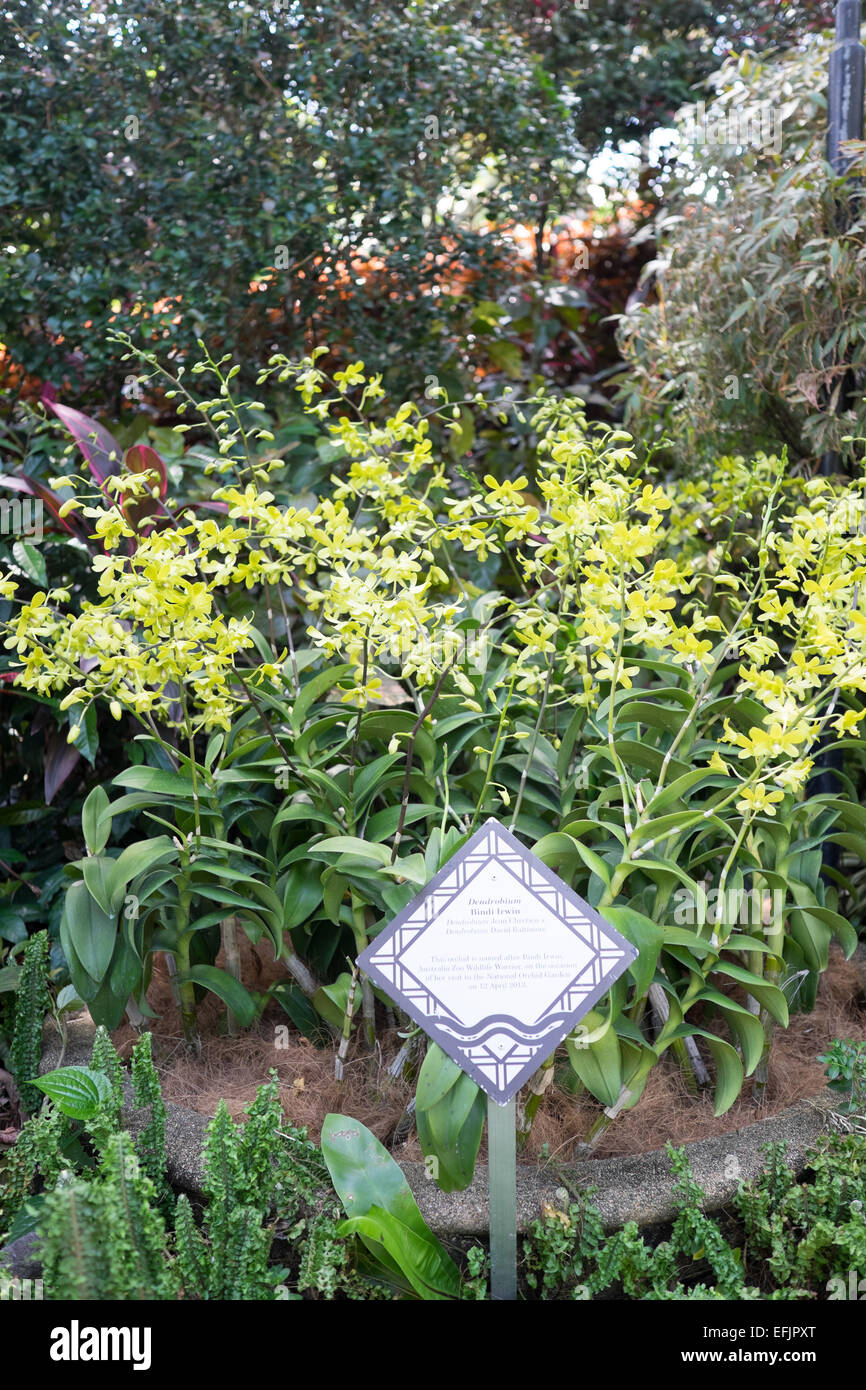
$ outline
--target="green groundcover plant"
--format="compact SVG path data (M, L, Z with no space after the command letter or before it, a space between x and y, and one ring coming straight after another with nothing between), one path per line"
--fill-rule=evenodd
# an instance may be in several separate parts
M834 935L850 955L858 940L843 908L854 899L846 869L864 857L866 821L856 788L866 671L858 596L866 543L854 522L861 484L791 477L783 457L721 458L706 481L668 484L637 458L630 435L587 423L574 399L510 403L538 437L535 475L503 481L448 464L433 451L430 418L460 434L475 402L404 403L388 417L367 418L383 389L358 363L328 379L313 356L297 364L277 357L268 371L291 383L340 448L338 470L322 493L277 501L267 482L282 460L263 461L232 383L237 368L206 356L195 370L214 390L202 399L174 378L179 408L215 434L211 508L177 502L157 461L138 457L130 467L88 417L66 415L92 473L56 481L74 490L61 509L84 518L103 549L92 558L99 597L71 605L63 588L21 596L11 575L0 582L13 607L4 636L21 689L61 696L76 740L96 704L137 719L136 762L88 797L82 817L86 856L69 867L60 936L73 987L98 1022L113 1029L130 1006L144 1016L154 955L170 958L188 1042L196 1044L196 994L209 989L223 998L235 1026L249 1024L273 994L310 1037L336 1030L370 1050L394 1011L351 966L355 956L489 814L500 817L638 947L637 960L564 1047L576 1081L600 1103L587 1143L639 1100L652 1067L669 1054L693 1081L712 1065L717 1115L735 1102L748 1075L762 1095L774 1026L785 1026L791 1009L811 1008ZM447 1190L470 1181L484 1117L479 1095L435 1047L419 1075L418 1130ZM287 976L263 996L244 985L238 963L237 931L270 940ZM814 795L810 778L819 744L849 754L836 793ZM531 1082L520 1122L524 1136L553 1072L553 1058ZM823 846L842 849L842 868L821 873Z
M37 1231L46 1297L56 1300L259 1300L404 1298L437 1301L487 1298L487 1256L479 1244L468 1250L460 1267L423 1220L402 1171L366 1127L345 1115L327 1116L319 1149L281 1116L276 1078L262 1086L240 1125L233 1123L222 1101L208 1127L203 1157L203 1207L173 1193L166 1178L165 1113L147 1032L138 1039L127 1076L105 1030L98 1030L90 1066L60 1068L37 1083L49 1099L24 1128L0 1176L0 1239ZM590 1188L579 1192L566 1208L547 1203L525 1237L520 1265L526 1297L587 1300L600 1296L648 1300L856 1299L866 1270L866 1158L863 1135L826 1135L807 1159L805 1181L798 1183L785 1162L785 1144L769 1144L757 1179L740 1184L735 1198L736 1228L704 1213L705 1196L692 1174L684 1150L669 1145L675 1215L663 1240L650 1240L633 1221L607 1234Z

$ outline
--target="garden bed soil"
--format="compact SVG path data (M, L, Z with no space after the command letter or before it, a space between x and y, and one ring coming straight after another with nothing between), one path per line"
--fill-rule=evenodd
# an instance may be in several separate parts
M233 1116L239 1117L272 1067L278 1072L280 1101L291 1124L306 1126L310 1138L318 1140L323 1119L328 1112L346 1113L366 1124L384 1143L389 1141L414 1091L410 1082L388 1076L387 1068L402 1043L396 1031L384 1034L375 1053L367 1055L356 1047L347 1060L343 1085L334 1080L334 1055L331 1049L319 1049L298 1034L278 1004L272 1002L254 1028L235 1037L225 1035L225 1007L210 994L200 1006L201 1053L196 1057L186 1049L168 978L161 968L156 969L148 998L160 1016L151 1021L154 1051L166 1100L210 1116L222 1098ZM748 1080L741 1098L722 1117L714 1117L712 1089L692 1096L670 1054L653 1069L638 1107L618 1117L594 1152L593 1158L622 1157L711 1138L770 1117L820 1093L825 1083L823 1065L816 1059L837 1038L866 1039L866 967L861 950L851 962L833 945L829 968L820 981L816 1007L811 1013L793 1015L789 1028L774 1031L767 1093L763 1105L756 1107ZM527 1163L537 1159L569 1162L599 1109L596 1102L586 1096L575 1098L555 1084L546 1093L521 1158ZM286 973L263 942L254 948L242 934L243 978L257 991ZM112 1035L121 1057L129 1056L136 1032L126 1023ZM402 1162L424 1159L414 1133L394 1150Z

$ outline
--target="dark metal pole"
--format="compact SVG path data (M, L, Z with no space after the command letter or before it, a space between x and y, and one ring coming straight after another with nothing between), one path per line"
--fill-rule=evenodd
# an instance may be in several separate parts
M866 52L860 39L862 0L838 0L835 12L835 40L829 67L827 158L835 173L840 177L845 175L853 162L851 154L841 149L844 141L864 138L864 69L866 65ZM836 451L827 451L821 458L820 472L826 476L841 470L841 457ZM840 231L849 225L851 220L850 198L837 208L837 225Z
M862 18L861 0L838 0L835 11L835 40L829 67L827 158L837 176L845 176L853 159L842 147L844 141L864 138L864 70L866 66L866 53L860 38ZM810 781L815 794L824 795L839 792L839 778L835 775L843 767L841 750L817 754L816 762L818 771ZM820 463L820 474L827 476L843 471L841 454L830 449L823 454ZM851 193L837 208L837 227L842 232L852 221ZM823 859L826 866L836 868L838 864L838 846L827 844L824 848ZM840 400L845 394L844 382L840 389Z
M835 45L830 59L828 109L827 159L839 176L843 175L851 165L851 157L841 150L842 141L862 138L864 129L864 63L866 52L860 40L861 18L861 0L838 0L835 12Z

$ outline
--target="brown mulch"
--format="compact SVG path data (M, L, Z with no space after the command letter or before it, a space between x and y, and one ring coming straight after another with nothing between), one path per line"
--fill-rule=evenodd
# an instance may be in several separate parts
M233 1115L239 1117L272 1067L278 1072L280 1101L289 1120L317 1140L326 1113L346 1113L363 1122L383 1141L391 1135L414 1091L409 1083L386 1076L386 1067L402 1043L395 1031L384 1033L376 1053L367 1056L357 1046L350 1054L342 1087L334 1079L334 1054L299 1036L278 1004L272 1003L254 1027L236 1038L219 1031L224 1026L225 1006L210 994L199 1008L202 1049L197 1058L186 1050L167 975L157 967L148 998L160 1016L150 1023L165 1099L211 1115L222 1097ZM654 1068L639 1104L612 1124L593 1157L626 1155L721 1134L769 1116L822 1090L825 1068L816 1058L837 1038L866 1039L866 1011L862 967L847 961L834 943L829 968L820 982L816 1007L810 1014L793 1014L789 1028L774 1033L766 1100L756 1108L748 1079L741 1097L722 1117L714 1118L712 1089L691 1096L670 1053ZM568 1160L599 1110L596 1101L586 1096L575 1098L556 1085L548 1089L522 1157L528 1160L541 1154ZM253 989L260 990L286 974L264 941L253 947L241 932L243 974ZM112 1035L122 1056L128 1056L136 1036L126 1023ZM415 1133L399 1150L400 1158L423 1158Z

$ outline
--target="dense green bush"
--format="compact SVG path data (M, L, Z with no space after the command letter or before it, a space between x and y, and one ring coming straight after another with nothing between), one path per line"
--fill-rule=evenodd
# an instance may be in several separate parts
M813 459L851 433L866 434L866 404L862 401L866 343L866 270L860 217L844 233L837 222L834 198L847 198L851 190L835 182L824 155L829 37L818 36L779 59L764 64L748 58L728 62L715 77L704 115L695 104L682 110L679 121L682 155L679 178L658 226L662 250L650 269L657 273L657 294L648 302L637 304L621 323L621 342L632 374L623 390L632 423L649 438L675 435L672 450L684 466L715 451L743 453L785 442L793 461Z
M104 352L106 324L142 325L181 358L199 333L238 352L246 362L277 346L299 348L326 312L332 341L346 331L357 352L385 367L411 360L418 385L444 355L440 340L453 305L452 276L477 276L479 292L504 243L483 226L521 216L551 170L571 188L582 169L573 115L524 42L487 5L480 33L474 15L454 18L439 0L403 3L213 4L208 0L147 0L132 9L120 0L95 8L84 0L60 8L35 0L1 7L10 16L0 40L0 122L6 150L0 186L2 242L9 250L0 269L0 315L7 345L28 368L75 392L118 390L125 374L114 351Z
M6 344L23 367L52 381L65 395L118 400L124 374L103 333L108 322L142 325L180 360L198 333L254 364L275 347L297 354L325 338L401 378L403 391L455 363L471 373L476 303L500 299L515 258L507 230L516 224L534 232L538 276L551 269L543 232L580 200L588 154L624 138L642 138L676 108L728 47L764 46L824 21L811 0L792 5L665 0L652 6L620 0L600 6L491 0L368 3L364 0L233 0L223 7L204 0L49 4L47 0L5 0L0 7L0 124L6 153L0 179L0 319Z

